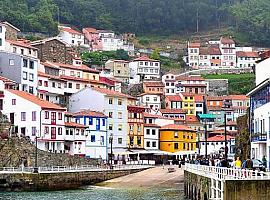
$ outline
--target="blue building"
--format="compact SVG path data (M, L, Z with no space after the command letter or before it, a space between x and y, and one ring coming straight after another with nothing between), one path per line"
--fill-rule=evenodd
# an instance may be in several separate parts
M74 114L75 120L76 118L76 123L82 124L86 126L87 127L86 132L86 143L85 147L86 157L95 158L102 158L103 160L107 160L108 156L107 145L108 138L107 131L107 116L100 112L92 111L88 110L84 110Z

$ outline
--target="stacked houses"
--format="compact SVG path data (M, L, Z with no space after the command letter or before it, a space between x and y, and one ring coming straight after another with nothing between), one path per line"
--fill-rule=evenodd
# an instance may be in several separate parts
M133 161L150 160L155 163L162 162L160 156L169 155L175 159L186 156L194 156L203 153L204 145L212 145L209 149L209 155L222 151L222 145L225 141L223 136L226 128L232 141L237 133L236 126L236 119L245 114L249 104L248 98L244 95L233 95L213 96L208 94L209 88L208 82L202 77L197 75L188 75L166 74L162 76L160 71L161 67L160 61L144 56L136 58L130 62L121 60L108 60L103 68L99 70L84 65L79 54L75 52L74 47L81 47L93 51L102 51L122 49L129 51L125 42L111 31L99 30L91 28L86 28L81 32L65 26L60 27L60 32L59 36L31 42L17 38L18 29L7 22L0 22L0 111L7 116L12 126L11 132L21 137L26 137L33 143L37 140L37 148L54 153L64 153L105 160L113 159L117 162L125 163ZM211 44L209 48L202 47L197 43L189 43L189 64L194 67L210 65L217 66L234 66L236 62L235 45L231 39L222 38L217 44ZM135 85L140 85L136 96L122 93L123 84L130 86ZM224 109L224 102L229 103L231 108ZM205 116L209 119L206 125ZM230 147L233 152L233 141ZM209 142L206 142L206 132ZM226 120L227 126L223 127Z

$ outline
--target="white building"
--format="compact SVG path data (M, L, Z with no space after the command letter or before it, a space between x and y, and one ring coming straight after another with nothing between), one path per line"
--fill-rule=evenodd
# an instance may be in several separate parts
M168 95L175 95L176 93L176 83L177 85L176 76L173 74L166 74L162 76L162 82L164 83L165 87L165 93L166 97Z
M71 46L87 46L84 42L84 37L83 33L82 33L71 28L72 27L59 26L59 30L60 32L58 36L59 38Z
M65 151L64 144L65 130L64 113L66 109L54 104L40 99L35 96L25 92L16 90L4 90L4 98L3 113L6 114L9 120L14 128L14 132L21 136L28 137L31 141L35 141L36 135L38 138L38 148L42 150L49 151L57 153L64 153Z
M197 69L199 65L199 58L200 50L199 52L200 47L200 43L198 43L188 42L188 65L193 68Z
M87 136L85 150L86 148L86 157L100 159L101 157L104 161L108 159L107 139L108 141L107 130L107 116L100 112L93 111L89 110L84 110L73 114L76 119L76 123L82 124L87 127L86 132Z
M144 80L149 80L157 78L157 79L160 78L160 61L148 58L147 56L143 56L143 57L138 58L129 63L130 73L130 83L136 84L137 83Z
M160 94L153 94L147 93L144 93L140 94L138 98L139 102L139 105L142 106L149 108L153 110L159 110L161 107L161 98Z
M236 67L236 54L235 43L233 39L221 37L220 42L221 57L221 66L224 67Z
M242 68L251 68L256 66L256 61L260 60L259 59L259 54L256 52L250 52L238 51L237 53L236 51L237 61L237 67Z
M5 50L6 42L6 27L4 23L2 22L0 22L0 51L4 51Z
M108 116L107 126L108 128L108 136L113 136L113 145L114 153L122 152L127 148L128 128L128 116L127 105L128 99L133 97L121 93L106 89L102 88L88 88L88 87L74 94L70 97L69 108L71 112L78 112L84 110L93 110L101 112Z
M144 113L144 148L147 150L158 150L159 148L159 132L160 126L156 124L155 119L156 121L157 116L146 113Z

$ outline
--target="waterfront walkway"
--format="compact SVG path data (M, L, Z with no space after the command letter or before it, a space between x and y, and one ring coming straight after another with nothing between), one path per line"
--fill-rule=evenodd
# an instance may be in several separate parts
M115 188L136 187L156 187L154 186L161 187L178 187L179 189L183 189L184 179L184 172L183 170L178 168L178 166L165 166L164 169L161 165L160 167L156 167L145 170L137 173L114 179L106 181L98 185ZM168 168L170 167L171 167L175 168L175 172L168 173Z

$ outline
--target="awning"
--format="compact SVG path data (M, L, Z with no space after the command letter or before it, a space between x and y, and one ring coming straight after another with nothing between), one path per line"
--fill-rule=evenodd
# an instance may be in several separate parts
M193 155L198 153L195 151L179 151L172 154L175 155L182 155L180 156L185 155Z

